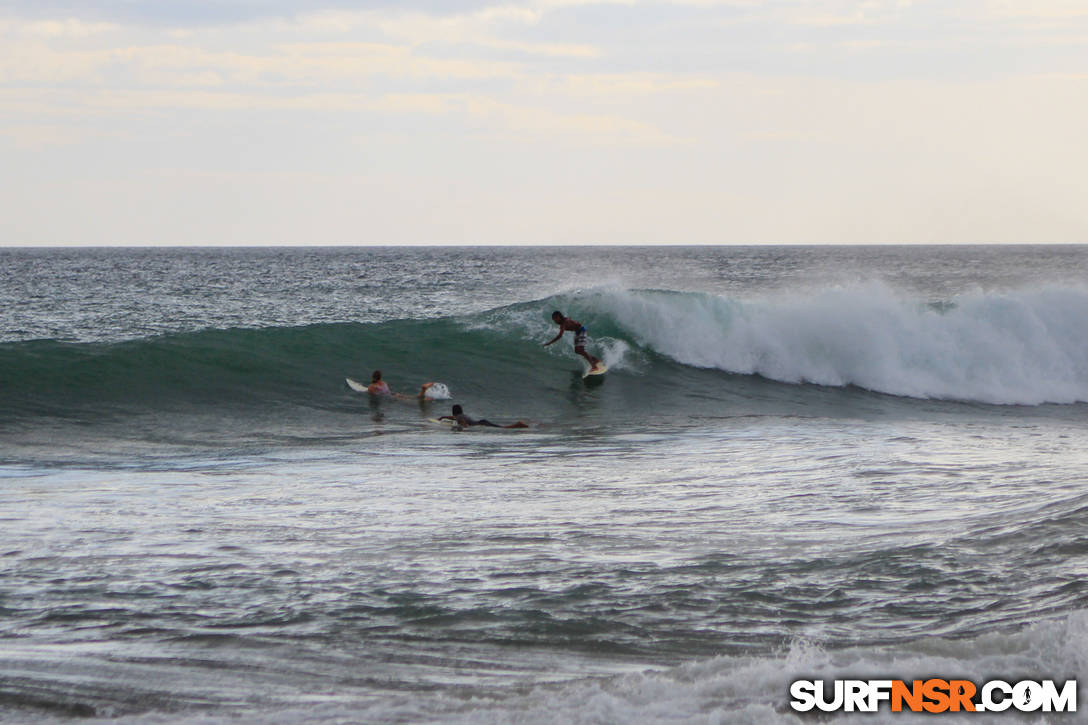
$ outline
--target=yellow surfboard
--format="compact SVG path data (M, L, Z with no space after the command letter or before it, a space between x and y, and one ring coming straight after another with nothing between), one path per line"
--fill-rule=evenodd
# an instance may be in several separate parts
M608 371L608 367L603 363L599 363L598 365L590 369L584 373L582 377L585 378L589 376L597 375L601 375Z

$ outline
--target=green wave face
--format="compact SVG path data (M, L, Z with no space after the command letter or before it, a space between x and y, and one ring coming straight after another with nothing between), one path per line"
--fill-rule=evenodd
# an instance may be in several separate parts
M546 348L541 346L558 332L549 318L552 309L579 301L556 298L497 309L480 316L363 324L338 324L283 328L210 330L114 343L19 342L0 345L0 424L54 418L94 423L105 418L131 421L131 426L178 426L179 415L226 416L243 428L283 418L302 419L305 427L358 425L358 416L380 413L386 423L418 424L419 418L448 412L450 404L461 403L469 414L502 423L525 418L536 425L591 426L654 423L684 418L698 410L715 416L721 411L722 397L705 395L714 389L729 396L726 373L691 368L621 339L619 328L591 310L582 321L591 326L590 350L612 366L609 375L584 381L585 362L572 351L572 334ZM398 401L376 400L348 388L345 378L366 382L377 368L394 391L412 396L426 380L443 382L450 388L453 400L428 402L422 411ZM734 395L759 381L733 380ZM330 422L328 414L350 416Z
M943 399L989 403L1074 403L1088 399L1088 341L1082 321L1088 317L1088 294L1075 290L1049 290L1005 296L980 295L946 304L900 298L884 288L869 288L760 300L736 300L707 294L638 290L591 290L493 309L483 314L365 324L351 323L253 329L216 329L112 343L19 342L0 345L0 415L6 419L206 408L244 412L284 406L304 410L351 411L371 402L345 386L347 376L365 382L376 368L395 391L412 395L423 381L443 381L471 414L485 417L646 421L770 413L824 414L881 399L862 390L905 399ZM589 327L591 353L604 359L611 371L602 379L582 381L585 363L572 352L572 334L547 348L540 346L558 332L549 315L556 308Z

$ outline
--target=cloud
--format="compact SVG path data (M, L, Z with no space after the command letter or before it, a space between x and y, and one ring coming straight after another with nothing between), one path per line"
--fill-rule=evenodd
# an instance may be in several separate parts
M120 26L115 23L99 22L89 22L70 17L60 19L20 21L0 19L0 35L15 35L27 38L56 39L81 39L118 30Z
M685 140L669 134L649 123L613 115L563 111L497 100L483 95L444 93L396 93L377 95L342 93L314 93L284 96L193 89L189 90L104 91L90 96L81 96L73 92L44 96L0 91L0 100L13 106L20 103L40 116L66 116L84 119L114 115L186 110L257 113L279 112L425 115L455 118L481 132L503 135L509 138L579 140L598 144L654 146L682 144ZM0 127L0 131L23 142L52 143L70 142L76 138L74 132L65 136L65 127L56 124L38 127L25 125Z
M675 145L686 141L662 131L648 123L616 116L581 113L565 113L543 108L503 102L485 96L452 94L443 96L398 95L386 97L379 106L388 110L413 111L458 115L482 122L493 131L529 139L565 136L590 140L598 144Z
M999 18L1038 20L1064 20L1084 18L1088 18L1088 6L1081 0L1033 0L1029 2L1022 2L1011 0L987 0L983 6L985 12L991 16Z
M653 241L679 229L677 241L805 241L871 238L930 241L954 231L963 240L1024 238L1048 212L1065 224L1039 227L1039 238L1071 239L1088 226L1078 195L1085 151L1088 8L1082 1L1000 2L996 0L529 0L521 2L206 0L159 2L132 0L8 0L0 14L0 137L10 175L39 183L25 198L66 198L74 176L109 159L118 197L136 191L165 210L172 202L131 180L177 170L173 192L201 196L198 178L263 179L261 203L282 212L282 223L306 231L310 219L290 216L308 173L331 179L363 169L371 179L399 179L392 191L375 190L375 210L448 207L482 210L475 222L465 215L464 239L493 239L528 228L540 240L585 238L591 231L610 241ZM368 230L366 236L422 240L433 227L418 213L389 215L387 226ZM124 237L125 213L106 198L93 217L97 238ZM370 220L308 198L328 213L324 229L354 229ZM993 222L993 208L1023 209L1024 223L1010 210ZM24 213L19 228L32 230L40 220ZM497 232L495 215L504 215L511 225ZM6 211L18 217L21 205L10 201ZM248 234L243 218L234 241Z
M70 145L81 140L81 134L75 129L69 126L36 124L34 125L20 125L0 126L0 138L8 139L17 149L35 151L46 147Z
M279 18L288 18L327 11L369 9L377 10L412 9L432 13L460 13L489 6L485 0L282 0L100 0L90 3L80 0L5 0L5 10L11 16L31 18L50 18L65 17L158 27L185 27L200 28L229 25Z
M209 51L194 45L172 44L114 47L92 50L61 47L38 43L10 43L0 50L0 80L6 82L51 84L81 81L92 85L87 89L105 85L116 87L128 84L157 87L238 84L262 88L303 84L312 86L374 76L423 80L435 79L470 80L520 77L519 67L513 63L456 58L440 58L421 55L404 46L372 43L299 43L270 47L257 52Z
M717 88L720 84L719 80L708 76L690 76L664 73L634 72L635 73L589 74L576 74L555 76L541 81L542 86L545 90L581 97L598 99L619 97L633 98L680 91L701 91Z
M417 12L384 14L380 16L372 16L374 26L390 39L414 45L448 46L470 46L529 54L581 58L593 58L601 55L601 50L590 45L555 42L532 42L513 38L510 31L534 26L541 20L541 12L529 8L510 6L485 8L469 14L437 16Z

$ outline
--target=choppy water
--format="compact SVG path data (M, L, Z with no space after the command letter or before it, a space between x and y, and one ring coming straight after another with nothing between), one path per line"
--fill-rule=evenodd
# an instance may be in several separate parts
M787 686L797 677L1087 678L1088 642L1088 247L106 250L0 250L0 720L116 719L122 722L793 722ZM568 340L545 349L555 307L583 321L611 372L586 382ZM425 379L448 384L453 401L372 401L345 386L376 367L396 390L410 393ZM456 431L427 422L452 402L497 422L527 420L527 431Z

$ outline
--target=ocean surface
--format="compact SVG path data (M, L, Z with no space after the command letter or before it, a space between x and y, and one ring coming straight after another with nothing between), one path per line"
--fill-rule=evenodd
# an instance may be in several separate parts
M1088 246L805 247L0 249L0 722L122 723L768 723L812 721L790 710L789 683L800 678L1078 679L1080 712L1061 716L1005 714L998 722L1088 722ZM569 338L551 346L554 308L582 321L609 374L586 380ZM377 369L400 394L413 395L425 380L445 383L449 400L373 399L346 386ZM525 430L454 429L428 421L457 403L471 416L531 425ZM822 718L869 723L934 721L887 712ZM940 722L985 722L985 717L951 715Z

